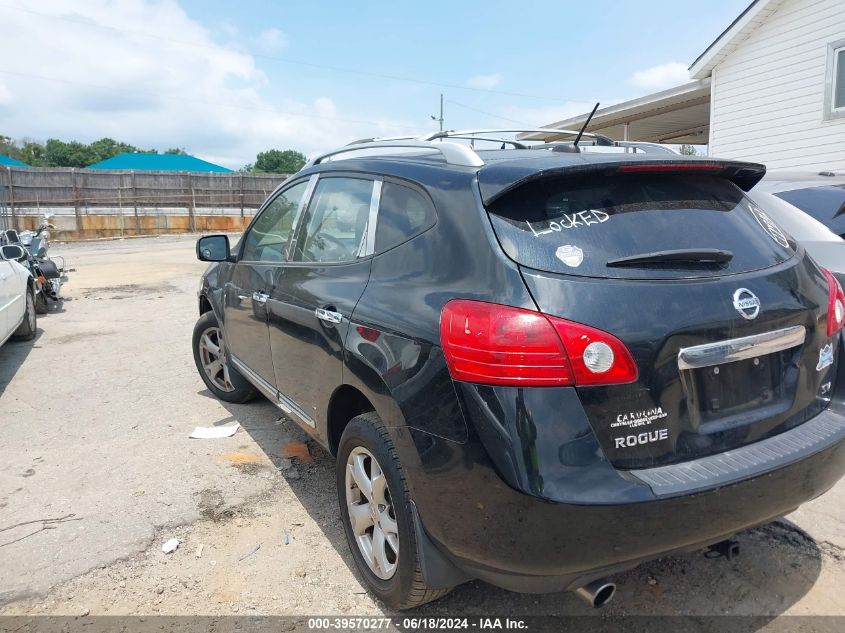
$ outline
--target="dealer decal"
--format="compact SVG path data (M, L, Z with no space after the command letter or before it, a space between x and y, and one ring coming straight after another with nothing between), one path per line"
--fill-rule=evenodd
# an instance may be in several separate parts
M668 429L660 429L618 438L614 438L615 448L621 448L632 447L662 441L668 439Z
M833 364L834 357L832 344L829 343L820 350L819 356L819 360L817 365L816 370L819 371Z
M750 208L759 225L766 231L773 240L785 248L789 248L788 240L786 236L777 224L764 212L752 204Z
M578 267L583 261L584 257L583 250L576 246L572 245L565 245L557 248L556 253L556 257L567 266L572 267Z
M611 428L614 428L623 426L631 428L636 428L642 426L650 425L653 421L666 418L667 414L663 410L661 406L649 409L618 414L615 422L611 423Z

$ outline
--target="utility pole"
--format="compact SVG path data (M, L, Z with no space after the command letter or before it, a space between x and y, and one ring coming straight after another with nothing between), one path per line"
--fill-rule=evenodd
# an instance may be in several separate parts
M438 121L439 125L439 129L442 133L443 129L444 117L444 96L441 92L440 97L440 114L439 119L433 115L430 116L432 120Z

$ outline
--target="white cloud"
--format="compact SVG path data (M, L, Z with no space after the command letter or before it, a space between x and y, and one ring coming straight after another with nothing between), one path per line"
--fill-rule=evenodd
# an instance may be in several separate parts
M468 78L466 83L469 87L490 90L500 85L503 80L503 75L496 73L492 74L478 75Z
M287 39L284 33L280 29L272 28L262 31L259 35L257 39L259 45L264 53L271 53L276 52L284 48L287 44Z
M0 133L19 139L27 137L42 140L52 137L87 142L107 136L145 148L181 147L208 160L234 168L253 161L257 152L272 148L295 148L309 155L362 137L408 133L408 121L364 116L374 121L360 121L354 114L340 113L327 95L309 103L292 99L271 99L262 95L271 80L258 68L252 55L215 42L212 33L188 16L175 0L92 0L69 3L59 0L40 0L35 13L0 7L4 35L0 40L0 57L3 61L0 77Z
M13 99L11 92L2 79L0 79L0 106L6 105L11 103Z
M689 73L686 65L681 63L673 62L659 65L635 72L627 80L630 85L643 90L657 91L685 83L690 81Z

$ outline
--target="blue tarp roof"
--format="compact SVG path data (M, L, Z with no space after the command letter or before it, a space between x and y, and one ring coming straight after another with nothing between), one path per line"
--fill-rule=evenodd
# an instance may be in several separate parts
M6 155L0 154L0 165L5 166L26 167L30 166L18 160Z
M137 170L170 171L217 172L231 172L232 170L189 155L137 153L123 153L116 156L88 166L88 169L115 170Z

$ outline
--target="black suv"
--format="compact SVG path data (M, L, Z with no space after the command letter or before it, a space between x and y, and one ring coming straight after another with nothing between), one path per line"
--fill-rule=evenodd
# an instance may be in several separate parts
M423 139L360 142L315 159L271 194L234 249L223 235L201 237L196 254L212 264L203 276L193 346L198 369L210 391L226 402L244 402L261 392L335 457L341 520L359 571L375 594L393 607L408 608L436 598L474 577L517 592L576 590L597 606L611 598L615 586L604 577L666 554L721 543L737 532L781 517L831 488L845 472L845 370L839 371L845 301L840 284L745 194L765 173L763 165L652 153L586 153L572 143L478 151L445 133Z

